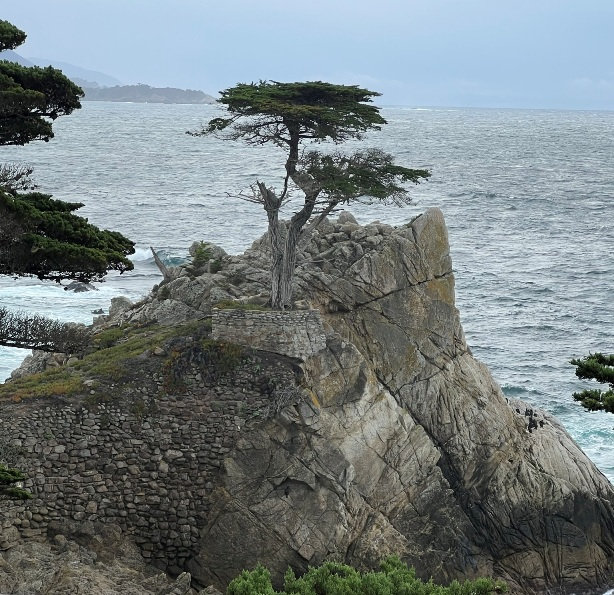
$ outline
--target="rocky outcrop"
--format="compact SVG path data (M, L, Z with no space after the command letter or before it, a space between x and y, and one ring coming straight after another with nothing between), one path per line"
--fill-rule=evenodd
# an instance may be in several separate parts
M18 595L31 595L40 593L70 595L77 593L108 595L195 595L196 591L191 588L191 578L189 573L183 573L174 580L145 562L134 543L115 526L111 525L87 523L74 523L51 524L48 541L23 541L0 555L0 592ZM203 590L202 594L212 592Z
M225 475L216 513L203 536L203 549L191 566L196 575L221 568L238 535L249 535L255 546L242 557L248 565L263 556L281 573L285 567L317 563L329 555L339 555L349 562L368 565L388 552L398 552L424 575L443 580L472 574L488 574L504 577L524 592L589 588L597 583L611 583L614 546L614 491L553 417L524 403L506 400L485 366L476 361L466 345L454 299L454 282L445 226L440 211L432 210L400 229L377 224L361 227L346 221L317 234L303 255L312 261L298 270L300 296L319 309L329 328L327 348L304 363L305 378L313 398L244 437L225 461Z
M211 360L198 356L200 347L191 343L175 385L142 383L137 395L114 400L112 416L94 407L78 415L67 411L79 402L61 404L72 431L93 442L94 449L81 442L65 452L74 471L63 475L66 509L53 508L53 513L82 521L112 517L162 564L171 518L188 519L189 539L176 550L175 571L188 570L199 584L225 585L240 569L262 560L279 578L289 564L299 571L331 557L368 568L389 553L397 553L422 575L441 581L487 574L507 579L514 590L521 593L592 592L614 583L614 490L552 416L525 403L506 399L485 366L476 361L467 347L454 301L454 280L444 220L439 210L430 210L403 227L396 228L376 223L361 227L348 215L324 223L301 248L296 297L324 329L314 348L287 352L270 345L271 332L236 370L212 375ZM99 325L156 320L162 325L208 316L222 300L260 303L267 285L267 252L265 238L241 256L220 256L218 271L195 275L186 268L139 306L119 308ZM32 446L31 459L62 448L63 433L48 426L58 415L48 400L43 405L3 405L2 415L27 434L26 416L46 419L36 435L41 447ZM213 318L213 335L253 347L252 326L278 323L256 311L254 325L247 324L250 313L241 313L243 333ZM37 494L37 523L44 528L49 467L42 466L29 485ZM89 485L96 506L84 506L76 492ZM103 421L117 425L117 434L102 431ZM114 494L97 498L97 484ZM172 512L173 502L181 503L183 517ZM123 465L108 460L114 448ZM152 406L135 409L134 397ZM55 436L53 445L44 442L47 430Z

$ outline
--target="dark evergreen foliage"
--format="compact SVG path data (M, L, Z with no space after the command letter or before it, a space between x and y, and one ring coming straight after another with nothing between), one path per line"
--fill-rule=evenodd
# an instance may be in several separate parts
M272 277L271 304L276 310L291 307L292 286L298 242L308 222L316 224L339 207L361 199L368 201L389 201L399 205L406 204L411 200L404 183L416 183L430 176L428 170L407 168L393 164L393 157L377 149L362 150L348 156L338 153L327 155L314 151L301 155L303 143L328 141L339 143L362 136L367 131L380 129L386 122L371 101L380 94L357 86L338 85L319 81L286 83L262 80L258 83L240 84L221 92L220 103L226 106L229 116L214 118L200 131L190 133L194 135L216 134L228 139L241 140L250 145L272 144L284 148L286 155L284 183L280 193L260 182L253 187L253 195L241 197L262 204L267 214L272 253ZM287 227L279 223L279 211L297 189L303 197Z
M62 115L66 115L81 107L79 99L84 92L60 71L51 67L29 67L5 60L0 60L0 145L23 145L34 140L48 140L53 137L52 125L51 121ZM13 49L22 43L26 39L26 34L6 21L0 21L0 50Z
M100 229L73 213L83 204L63 202L37 192L23 193L34 188L30 175L33 171L27 166L11 164L0 166L0 274L16 276L30 275L53 280L72 279L82 281L101 280L109 270L123 271L133 269L133 264L126 257L134 252L134 244L119 233ZM81 89L56 69L24 66L0 59L0 145L22 145L34 140L48 140L53 137L52 122L59 116L69 114L80 107ZM35 316L13 314L0 310L0 344L38 349L73 352L81 341L73 327ZM0 51L17 48L26 39L25 33L6 21L0 20Z
M56 200L47 195L39 193L15 194L0 191L0 274L21 276L30 275L52 280L72 279L83 281L101 280L109 270L125 271L133 269L133 264L126 256L134 252L134 243L117 232L101 230L73 212L83 205Z
M4 496L13 499L21 499L23 500L32 498L31 494L26 490L16 485L25 479L26 477L20 470L16 469L10 468L0 463L0 496Z
M591 389L584 390L580 392L573 393L574 400L578 401L587 409L594 411L601 410L614 413L614 354L609 355L605 355L601 353L594 353L579 359L574 359L569 362L577 367L575 373L578 378L584 379L595 380L598 382L609 385L609 390Z
M0 51L13 50L24 43L26 39L26 34L15 26L7 21L3 20L0 20Z
M462 582L454 581L448 586L437 585L431 581L424 582L416 577L414 570L409 568L396 556L392 556L382 562L380 571L362 573L347 565L334 562L326 562L318 567L310 567L304 575L298 578L290 568L285 574L283 591L277 591L273 588L269 571L260 564L252 571L244 571L230 583L226 591L227 595L369 595L488 595L494 593L501 593L507 590L504 583L490 579L482 578Z
M370 105L371 100L381 94L354 86L339 85L317 81L310 82L281 83L270 81L260 81L259 83L239 84L222 92L219 102L227 106L230 117L212 119L205 130L206 133L219 132L231 127L234 138L240 138L251 144L260 144L271 142L281 145L294 145L294 139L330 140L337 143L356 137L370 129L379 130L386 122L376 106Z

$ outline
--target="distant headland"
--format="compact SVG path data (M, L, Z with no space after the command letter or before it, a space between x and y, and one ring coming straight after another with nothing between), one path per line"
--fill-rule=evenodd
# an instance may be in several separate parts
M137 84L123 85L117 78L102 72L87 69L69 63L52 60L45 58L26 58L11 50L0 52L0 59L3 59L16 62L25 66L39 66L44 67L50 65L61 70L67 76L85 91L84 101L102 101L177 104L211 104L217 101L214 97L198 90L183 89L166 87L162 88L154 87L141 83Z
M168 87L162 88L152 87L145 84L137 84L135 85L119 85L112 87L92 87L82 86L85 93L83 101L104 101L150 103L156 103L175 104L179 103L188 104L211 104L215 102L215 98L201 91L195 90L186 90Z

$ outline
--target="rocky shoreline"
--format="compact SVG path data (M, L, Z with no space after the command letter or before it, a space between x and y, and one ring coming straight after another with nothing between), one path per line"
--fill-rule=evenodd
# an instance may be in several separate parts
M416 568L418 575L448 583L452 578L488 575L507 580L514 593L600 593L614 582L614 489L550 414L504 397L486 367L474 359L465 341L454 299L454 278L442 213L434 208L399 228L377 223L360 227L348 213L325 223L302 245L297 272L296 310L285 315L258 310L267 301L268 249L265 237L239 257L210 246L206 257L176 270L140 305L116 298L109 315L96 320L97 337L106 337L109 352L122 348L127 366L103 360L104 348L79 358L35 355L14 377L15 392L32 372L60 370L76 392L36 398L1 399L0 415L14 430L7 443L19 451L18 462L28 473L33 500L21 505L0 503L4 558L29 542L55 545L52 528L66 521L81 526L111 525L137 549L142 559L174 575L188 570L195 585L222 587L242 569L262 560L278 578L289 565L299 571L333 558L367 569L392 552Z

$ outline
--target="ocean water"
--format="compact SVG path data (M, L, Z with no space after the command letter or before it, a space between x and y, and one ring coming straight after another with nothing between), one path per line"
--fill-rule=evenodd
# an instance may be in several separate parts
M585 412L570 395L587 384L576 379L569 359L595 351L614 352L614 230L611 206L614 202L614 112L396 108L383 108L388 125L362 141L364 145L380 147L394 154L402 165L431 168L432 179L413 189L414 204L405 208L364 205L350 209L361 223L377 220L399 225L432 205L442 208L447 220L456 279L457 302L467 339L475 355L487 364L506 393L554 413L610 481L614 481L614 414ZM152 245L169 258L185 258L190 243L199 239L217 243L230 252L240 252L264 232L266 220L261 208L235 198L257 179L280 186L283 173L283 154L273 148L248 148L241 144L185 135L216 114L218 106L85 103L82 110L55 123L56 137L51 142L0 148L0 161L27 162L34 166L39 188L61 199L86 203L80 213L99 226L117 230L136 241L135 272L109 276L96 292L77 294L65 292L60 285L29 279L0 278L0 304L69 320L91 322L92 310L107 309L112 296L125 295L136 301L161 279L148 251ZM0 347L0 379L6 378L28 352Z

